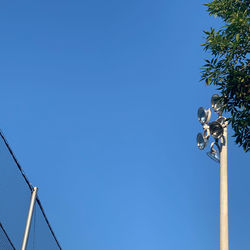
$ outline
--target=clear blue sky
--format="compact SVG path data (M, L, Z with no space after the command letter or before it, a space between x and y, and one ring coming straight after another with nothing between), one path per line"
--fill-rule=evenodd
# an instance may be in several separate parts
M200 71L205 55L200 46L202 42L202 31L219 22L208 16L201 1L164 1L140 0L112 1L89 0L81 1L72 1L1 1L0 30L0 126L32 184L39 187L39 196L58 239L65 250L205 250L218 249L219 239L219 166L196 148L196 134L202 130L196 116L199 105L209 107L211 95L216 91L211 87L205 87L200 81ZM249 156L236 146L230 137L229 142L229 233L231 250L248 250L250 246L250 181L250 171Z

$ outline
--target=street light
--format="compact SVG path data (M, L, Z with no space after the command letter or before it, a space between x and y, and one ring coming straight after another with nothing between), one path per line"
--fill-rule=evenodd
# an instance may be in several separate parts
M198 110L198 119L203 127L204 133L198 133L196 140L198 148L202 151L208 143L210 135L216 140L210 144L210 151L207 152L207 155L212 159L218 163L220 163L220 246L219 250L229 250L228 243L228 194L227 171L227 122L226 118L222 116L223 108L223 104L219 95L216 94L211 97L211 105L214 111L218 116L216 121L209 122L211 117L211 110L200 107Z

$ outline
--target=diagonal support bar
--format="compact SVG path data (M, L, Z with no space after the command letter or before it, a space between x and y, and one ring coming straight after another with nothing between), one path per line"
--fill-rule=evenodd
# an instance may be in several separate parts
M31 223L34 209L34 204L35 206L36 199L38 188L36 187L34 187L32 193L30 204L30 206L27 218L25 230L23 240L22 246L21 250L26 250L27 245L29 236L30 228Z

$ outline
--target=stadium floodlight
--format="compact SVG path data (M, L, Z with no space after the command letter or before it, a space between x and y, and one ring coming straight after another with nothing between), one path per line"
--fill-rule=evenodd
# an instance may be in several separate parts
M203 150L206 146L208 142L208 141L207 137L204 136L200 133L198 133L197 136L197 145L200 150Z
M211 145L211 147L209 152L207 152L207 154L210 158L218 163L220 163L220 149L217 143L213 142ZM212 146L216 145L218 149L219 150L214 149L214 147Z
M229 250L228 241L229 243L228 236L228 189L227 166L227 129L228 123L226 118L222 116L223 110L225 106L223 98L216 94L211 97L211 106L214 111L218 116L216 120L210 122L211 114L211 110L210 108L206 110L205 108L201 107L198 109L198 119L201 124L203 128L204 133L198 133L196 140L198 148L202 150L207 146L210 135L213 137L213 142L211 143L209 152L206 153L212 160L220 164L220 221L219 226L220 224L220 241L219 245L220 250Z
M217 121L214 121L210 123L209 126L210 133L215 139L219 139L223 134L223 128L221 124Z
M221 100L219 95L218 94L214 94L211 99L211 105L215 113L216 113L220 116L222 114L223 108L223 104Z
M202 125L203 125L209 122L211 115L211 110L209 109L206 110L205 108L201 107L198 110L198 119Z

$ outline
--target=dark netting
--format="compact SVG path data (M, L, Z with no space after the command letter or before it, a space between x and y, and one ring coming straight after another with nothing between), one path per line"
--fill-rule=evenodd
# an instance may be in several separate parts
M5 227L5 229L12 240L14 245L17 249L21 249L22 239L24 234L24 230L26 222L27 214L29 208L30 198L31 191L17 166L15 161L9 151L1 136L0 139L0 205L0 220Z
M3 250L15 250L15 248L12 243L6 232L3 227L1 223L0 224L0 249Z
M43 250L45 249L48 250L57 250L58 248L57 242L55 241L54 237L51 232L46 221L42 211L38 203L36 202L33 215L32 223L31 225L29 238L27 250Z
M14 156L1 133L0 134L0 222L1 222L17 250L21 248L30 203L32 187ZM42 249L44 250L61 249L58 243L46 217L42 209L40 201L37 199L35 211L32 222L30 235L28 243L28 249ZM2 249L0 244L0 250Z

